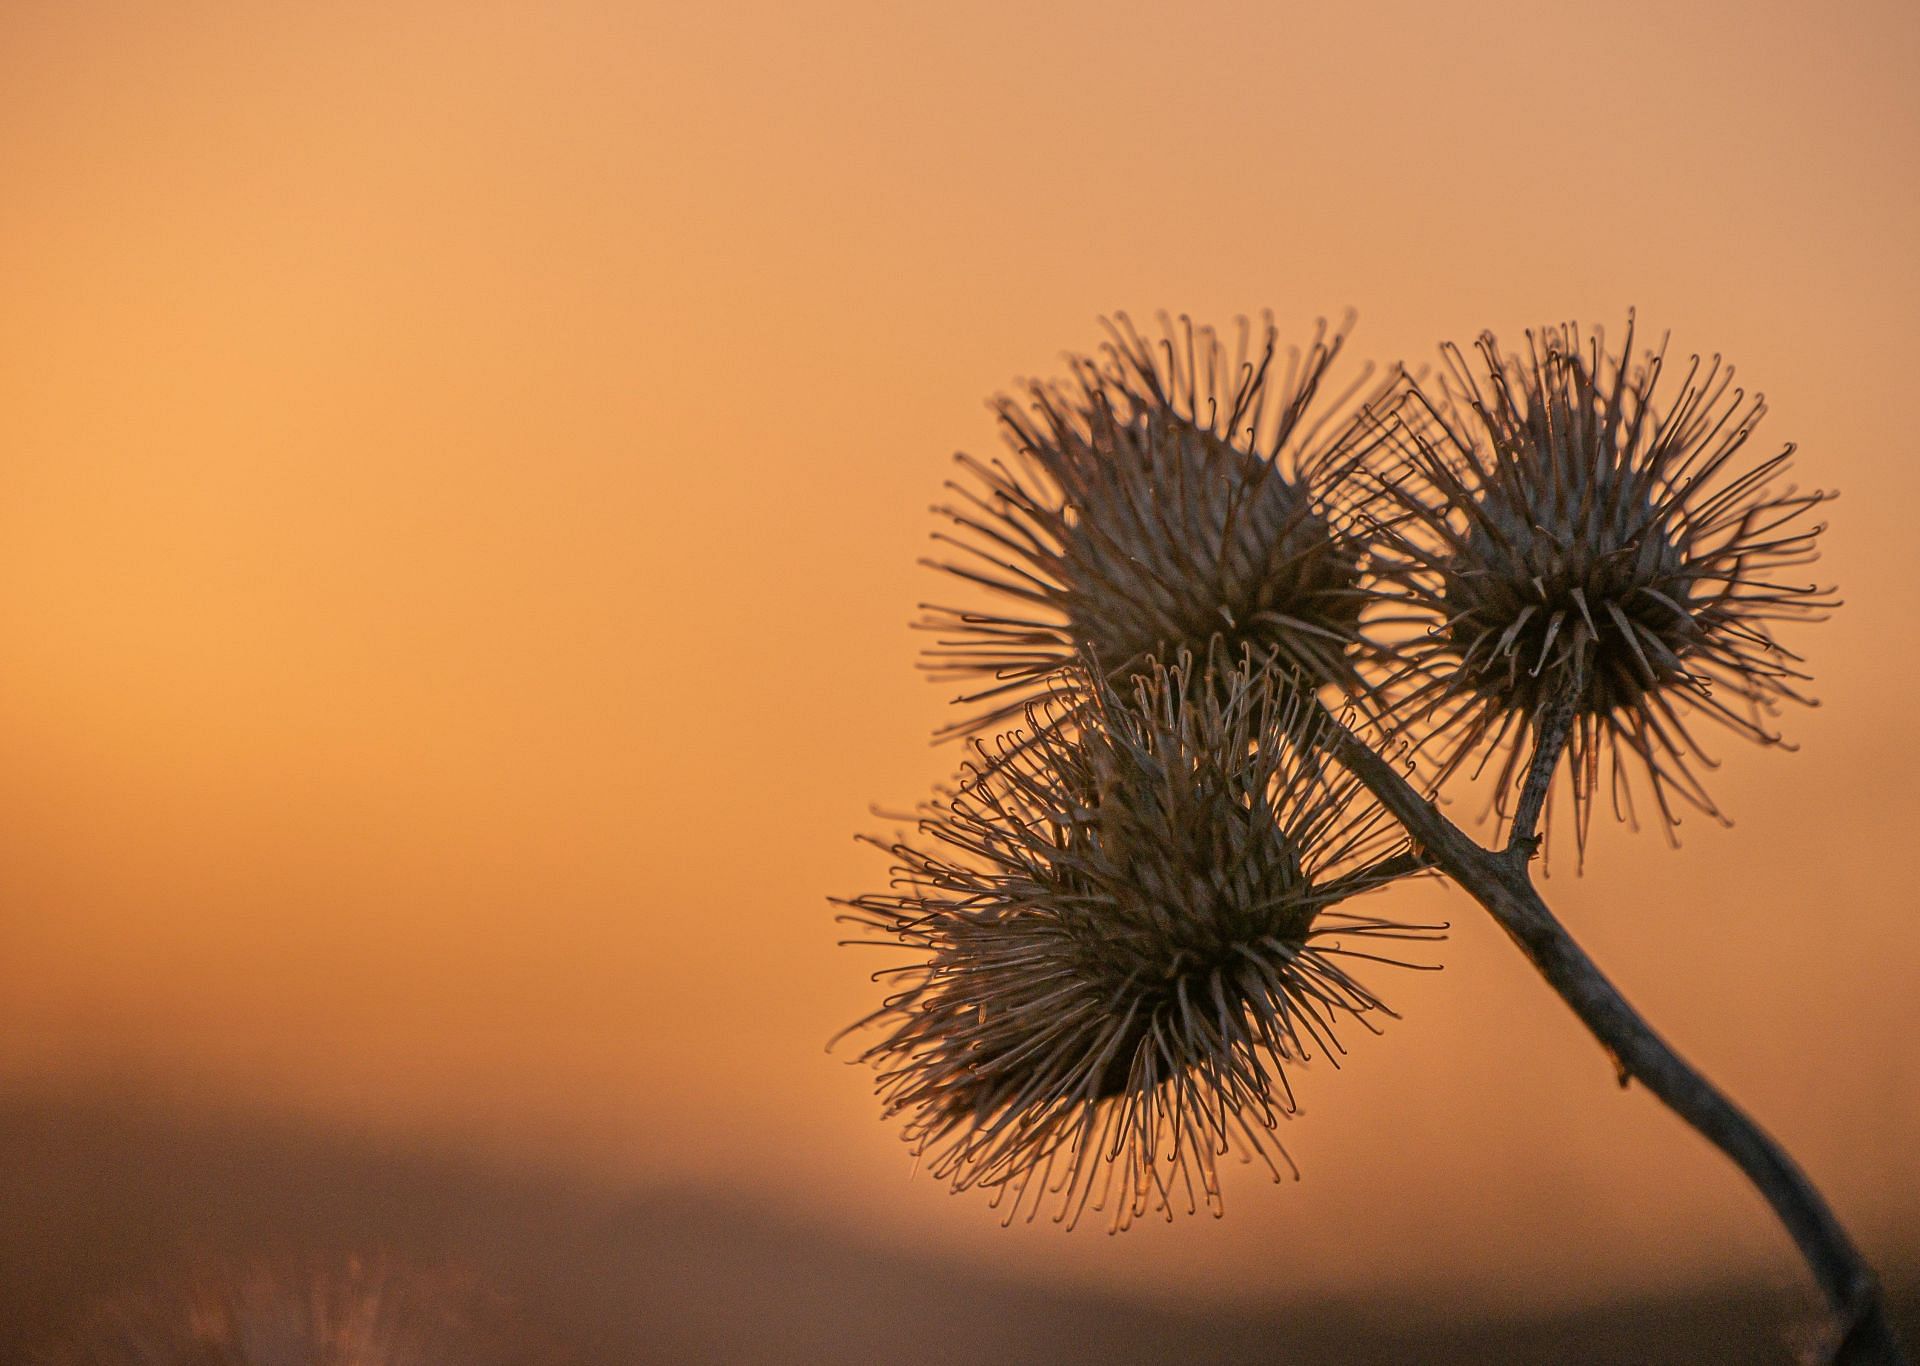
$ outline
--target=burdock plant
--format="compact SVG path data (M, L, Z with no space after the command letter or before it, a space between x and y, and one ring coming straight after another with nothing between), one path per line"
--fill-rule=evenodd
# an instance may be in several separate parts
M1765 403L1735 386L1732 367L1693 356L1664 396L1665 347L1636 360L1631 319L1619 354L1571 325L1528 336L1524 356L1503 355L1492 335L1479 340L1479 373L1452 347L1443 381L1430 391L1408 384L1398 411L1382 419L1386 443L1403 456L1381 482L1391 513L1374 528L1374 578L1415 633L1399 641L1398 712L1419 722L1442 777L1477 754L1500 761L1495 804L1505 814L1531 737L1567 748L1577 841L1584 845L1594 795L1604 776L1615 812L1633 822L1636 775L1671 837L1681 804L1721 817L1692 766L1705 755L1689 724L1719 725L1767 745L1782 741L1769 722L1781 701L1804 702L1800 661L1774 638L1777 623L1816 620L1835 604L1828 590L1789 579L1816 557L1820 526L1808 517L1830 494L1779 486L1794 448L1749 463L1740 457Z
M1149 343L1122 316L1098 357L1072 357L1070 382L1028 384L1024 402L1003 396L994 403L1011 450L993 461L958 456L965 477L947 485L953 500L935 509L951 524L935 536L946 553L934 565L956 580L991 590L989 602L963 607L929 605L920 625L938 638L926 653L930 673L978 683L958 700L974 708L947 731L976 731L1021 718L1030 702L1098 678L1122 685L1156 661L1207 657L1217 639L1231 658L1243 653L1302 672L1313 681L1354 685L1360 618L1369 596L1360 571L1366 548L1346 499L1363 487L1353 476L1358 458L1337 441L1353 399L1367 389L1372 369L1363 367L1340 391L1326 389L1346 334L1322 325L1307 347L1280 356L1277 329L1268 318L1256 344L1244 321L1231 351L1213 332L1186 324Z
M1347 772L1319 761L1321 716L1247 655L1232 669L1216 656L1210 668L1154 666L1124 692L1096 678L1080 726L1061 728L1036 705L1033 731L976 751L958 790L925 810L918 836L884 846L897 864L889 891L851 899L849 920L919 952L914 962L882 973L898 985L867 1021L883 1031L863 1056L881 1070L880 1092L931 1171L957 1189L990 1187L1011 1219L1052 1199L1063 1222L1103 1209L1115 1229L1150 1211L1222 1206L1215 1157L1232 1149L1262 1162L1276 1181L1288 1159L1272 1133L1295 1106L1282 1064L1340 1054L1339 1023L1391 1013L1354 972L1367 963L1397 963L1380 941L1433 938L1440 927L1398 925L1335 908L1407 871L1397 831Z
M1011 1217L1050 1208L1067 1224L1098 1207L1116 1230L1143 1213L1221 1207L1217 1158L1236 1151L1278 1175L1286 1157L1272 1133L1292 1108L1287 1069L1340 1051L1336 1026L1388 1014L1360 970L1403 961L1375 941L1437 937L1438 929L1353 913L1347 900L1411 874L1437 870L1488 910L1608 1051L1623 1086L1637 1080L1739 1165L1785 1223L1835 1313L1835 1361L1904 1361L1872 1272L1811 1183L1776 1142L1652 1031L1553 916L1532 881L1548 799L1564 770L1581 850L1602 784L1623 821L1643 786L1670 835L1682 804L1719 815L1696 775L1701 720L1771 745L1779 703L1800 700L1805 671L1774 633L1831 609L1832 593L1799 579L1823 528L1810 516L1828 495L1781 484L1793 448L1753 460L1746 447L1763 410L1718 359L1671 364L1664 345L1636 356L1631 322L1618 352L1571 325L1530 334L1520 355L1483 336L1476 367L1452 347L1437 381L1320 393L1344 333L1322 331L1283 366L1273 328L1233 349L1183 320L1150 345L1122 317L1097 358L1074 357L1068 384L1029 386L1025 404L998 403L1012 454L965 464L937 568L989 592L982 604L930 609L930 670L972 681L949 733L975 736L961 780L922 812L918 835L883 844L896 863L888 892L849 899L847 918L910 958L875 975L891 992L864 1021L882 1098L918 1154L955 1189L989 1188ZM1492 768L1501 841L1485 847L1442 814L1431 798L1455 774Z

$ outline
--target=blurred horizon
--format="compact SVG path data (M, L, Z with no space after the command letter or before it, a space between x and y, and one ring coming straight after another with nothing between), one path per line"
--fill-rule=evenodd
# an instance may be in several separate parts
M0 1233L0 1355L48 1366L174 1360L165 1343L286 1339L288 1324L312 1323L338 1357L431 1363L778 1362L870 1360L911 1350L916 1362L1074 1363L1120 1359L1226 1363L1266 1357L1334 1363L1527 1361L1685 1363L1708 1359L1797 1361L1820 1344L1825 1320L1811 1286L1732 1281L1662 1287L1589 1306L1465 1302L1380 1286L1306 1300L1286 1294L1227 1304L1112 1288L1048 1284L938 1248L883 1243L864 1231L725 1188L678 1184L625 1186L477 1160L470 1154L137 1097L90 1098L48 1091L0 1100L0 1196L12 1216ZM1910 1328L1920 1324L1920 1282L1904 1274L1887 1282L1890 1309Z
M886 862L852 841L947 777L955 752L928 744L952 690L923 682L908 621L939 586L919 567L952 451L1000 448L985 400L1098 344L1101 313L1166 309L1221 326L1271 307L1287 341L1354 307L1360 318L1335 377L1569 317L1727 356L1770 403L1754 456L1797 442L1796 480L1839 490L1818 571L1848 605L1783 642L1808 658L1822 705L1781 718L1796 753L1720 741L1709 785L1735 826L1596 833L1583 877L1555 864L1547 899L1657 1028L1786 1144L1888 1276L1920 1263L1920 920L1900 851L1920 812L1920 724L1906 708L1920 482L1902 403L1920 295L1920 10L1634 4L1596 17L1511 2L1304 12L1221 2L1166 16L1118 5L674 9L594 3L251 8L199 0L161 12L132 4L16 5L0 16L0 170L14 194L0 237L9 300L0 334L0 793L0 1091L146 1092L622 1183L710 1187L1039 1285L1200 1304L1373 1294L1547 1310L1713 1283L1805 1284L1787 1238L1728 1164L1638 1089L1621 1093L1600 1051L1467 898L1425 883L1389 892L1394 914L1451 921L1443 972L1370 978L1403 1019L1299 1080L1304 1112L1283 1135L1305 1178L1274 1190L1249 1167L1228 1172L1225 1215L1125 1233L1000 1227L985 1202L921 1177L834 1032L872 1007L871 960L839 948L828 899L880 885Z

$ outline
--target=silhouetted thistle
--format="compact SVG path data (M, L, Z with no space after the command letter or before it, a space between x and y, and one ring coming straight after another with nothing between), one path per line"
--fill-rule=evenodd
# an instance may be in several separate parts
M947 728L949 733L983 730L1020 715L1031 701L1080 677L1087 663L1121 686L1153 659L1172 660L1183 650L1204 658L1217 637L1230 658L1247 651L1320 682L1353 682L1352 655L1367 594L1359 578L1363 547L1350 535L1353 456L1342 455L1328 425L1369 382L1370 366L1345 392L1320 403L1326 417L1308 418L1345 335L1322 324L1307 349L1279 359L1277 330L1268 317L1256 352L1244 318L1232 355L1211 329L1163 319L1164 339L1150 345L1121 314L1099 359L1073 358L1070 384L1029 386L1025 405L1003 397L996 405L1012 454L990 461L958 457L971 480L947 484L958 501L938 508L954 525L938 538L955 554L934 567L992 591L1005 606L981 608L930 606L920 626L940 636L926 654L932 674L985 682L959 700L985 707Z
M1439 933L1329 910L1349 895L1431 867L1473 896L1607 1051L1623 1085L1637 1081L1738 1165L1789 1231L1833 1312L1834 1361L1905 1362L1873 1270L1793 1158L1645 1022L1544 904L1531 876L1545 803L1567 753L1581 846L1604 759L1620 813L1632 820L1629 769L1642 768L1670 837L1678 798L1718 815L1690 765L1703 762L1687 721L1703 715L1769 745L1780 741L1766 720L1804 677L1772 628L1825 615L1831 593L1784 580L1813 557L1820 528L1805 519L1829 494L1778 487L1793 447L1753 464L1738 459L1765 405L1733 387L1731 367L1694 358L1672 397L1659 398L1665 348L1633 360L1632 322L1618 356L1570 326L1530 335L1525 358L1481 339L1482 376L1453 348L1438 384L1374 396L1331 444L1301 422L1340 340L1320 337L1267 404L1274 330L1259 361L1233 362L1206 331L1168 329L1159 356L1121 320L1101 366L1074 361L1075 388L1034 386L1030 413L1002 401L1013 457L969 466L978 487L953 486L956 560L938 566L1020 604L997 613L929 608L934 671L990 682L961 701L986 707L946 731L976 731L1024 710L1030 728L975 747L959 790L924 810L918 839L897 842L891 890L845 902L851 919L915 960L874 975L901 985L862 1025L882 1032L863 1055L914 1150L957 1190L987 1186L1013 1217L1055 1201L1061 1222L1106 1208L1116 1229L1148 1211L1221 1206L1217 1158L1235 1149L1281 1176L1273 1129L1294 1108L1284 1065L1338 1050L1335 1023L1386 1009L1344 966L1349 959L1395 962L1350 944ZM1502 845L1486 848L1453 824L1382 743L1324 709L1327 683L1435 751L1442 780L1474 755L1501 761L1495 809L1512 816ZM1239 659L1236 670L1160 667L1157 660ZM1383 809L1408 845L1381 858Z
M1695 356L1664 401L1665 345L1634 360L1632 319L1617 355L1572 325L1529 334L1525 356L1503 355L1490 333L1479 340L1479 374L1456 349L1447 349L1450 374L1432 395L1412 385L1390 429L1407 467L1386 485L1394 513L1379 529L1373 570L1408 618L1427 629L1402 644L1400 715L1433 726L1427 744L1443 777L1474 755L1500 762L1496 808L1505 815L1529 746L1555 705L1571 711L1569 749L1577 840L1584 845L1594 792L1605 769L1617 814L1633 821L1630 768L1643 772L1670 839L1678 799L1720 817L1693 764L1711 765L1688 726L1693 717L1706 717L1767 745L1781 742L1767 720L1807 676L1771 633L1774 623L1817 619L1834 604L1830 591L1782 578L1812 560L1821 527L1804 518L1831 494L1780 486L1793 446L1754 464L1739 458L1765 402L1734 386L1732 366Z
M1390 1011L1348 971L1359 960L1394 962L1363 949L1374 939L1438 937L1438 927L1406 927L1328 909L1409 869L1377 858L1392 841L1372 803L1355 801L1356 782L1312 753L1310 703L1283 695L1266 669L1195 671L1155 669L1127 699L1103 684L1094 691L1087 723L1069 732L1036 715L1033 735L980 747L958 792L924 812L918 840L886 846L898 862L890 891L849 900L850 919L923 956L881 974L905 982L863 1025L887 1031L867 1052L890 1115L906 1115L905 1136L935 1175L957 1189L992 1187L1011 1218L1057 1200L1057 1218L1071 1224L1089 1207L1107 1210L1114 1229L1151 1210L1221 1206L1216 1158L1232 1149L1264 1162L1277 1181L1286 1156L1271 1133L1294 1101L1280 1064L1339 1052L1335 1019Z

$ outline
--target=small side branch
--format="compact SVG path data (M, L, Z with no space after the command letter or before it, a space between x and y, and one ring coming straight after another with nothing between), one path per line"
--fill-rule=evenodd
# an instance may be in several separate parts
M1571 667L1534 720L1534 750L1513 817L1506 851L1509 858L1523 865L1537 852L1540 842L1538 827L1560 759L1572 736L1586 682L1585 654L1577 654Z

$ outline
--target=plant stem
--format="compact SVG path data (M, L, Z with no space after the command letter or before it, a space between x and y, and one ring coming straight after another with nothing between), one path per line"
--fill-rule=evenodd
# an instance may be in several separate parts
M1831 1359L1836 1363L1904 1364L1906 1357L1889 1320L1877 1278L1811 1182L1775 1140L1691 1066L1647 1024L1548 909L1532 883L1524 856L1515 858L1484 848L1457 828L1390 763L1328 713L1332 752L1406 829L1418 849L1489 912L1613 1058L1622 1086L1636 1079L1711 1143L1721 1149L1759 1190L1793 1238L1839 1322ZM1548 739L1552 721L1542 721L1541 740Z
M1524 864L1540 846L1537 829L1560 757L1570 739L1586 681L1585 655L1577 654L1547 704L1542 707L1536 723L1534 750L1512 821L1507 849L1509 856Z

